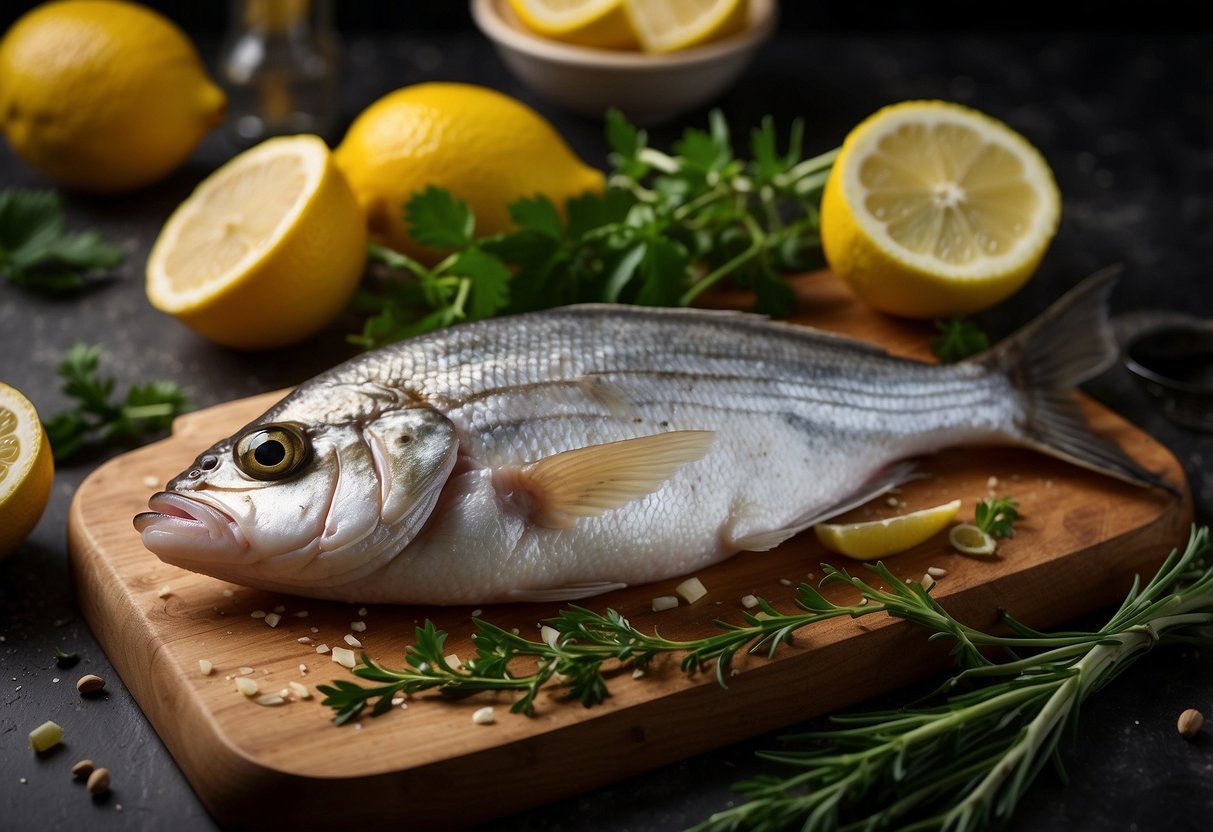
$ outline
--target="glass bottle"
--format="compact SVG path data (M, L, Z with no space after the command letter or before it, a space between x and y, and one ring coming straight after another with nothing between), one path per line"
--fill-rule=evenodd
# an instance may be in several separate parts
M228 133L239 146L248 146L272 135L314 133L330 139L339 112L339 42L333 23L332 0L231 0L228 36L221 54L220 73L229 96Z

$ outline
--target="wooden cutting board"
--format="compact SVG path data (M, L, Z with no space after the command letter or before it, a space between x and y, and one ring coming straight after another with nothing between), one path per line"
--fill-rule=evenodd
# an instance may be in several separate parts
M594 788L731 742L852 704L910 682L946 665L947 645L928 645L923 631L881 615L829 621L804 631L773 658L743 658L725 690L708 674L687 678L672 660L661 662L638 680L626 669L610 676L611 698L590 710L553 694L541 696L534 719L508 713L513 696L486 694L455 702L424 694L380 717L337 728L317 698L261 707L238 693L231 678L246 666L263 691L278 692L292 680L313 685L353 675L297 639L342 646L353 621L365 621L361 642L374 659L398 667L415 625L428 618L450 633L449 652L469 656L472 609L375 605L368 609L243 588L166 565L144 549L130 521L162 483L186 467L199 451L259 415L281 394L274 392L180 417L170 438L116 458L92 473L75 495L69 522L69 546L82 611L112 662L215 819L230 828L401 828L447 828L478 822ZM872 519L962 498L965 521L996 477L996 493L1018 498L1024 519L994 559L971 559L954 553L943 535L886 562L897 577L919 579L930 565L947 569L932 593L952 613L973 626L991 627L1001 607L1038 628L1055 625L1111 603L1126 591L1135 572L1150 571L1185 535L1193 512L1181 467L1165 448L1101 406L1083 401L1093 427L1181 489L1182 497L1135 487L1017 448L944 451L922 463L929 477L904 487L894 508L884 499L852 512L847 519ZM862 569L828 555L809 533L765 554L745 553L698 574L709 594L697 604L652 614L651 598L672 593L677 580L635 587L583 602L594 609L617 608L637 627L679 639L713 633L713 618L740 621L740 598L753 593L790 612L796 582L821 578L822 561ZM930 327L882 318L857 305L828 275L812 275L797 282L803 322L879 342L895 353L927 359ZM486 606L484 618L538 637L537 622L556 613L558 604ZM473 710L495 704L497 724L472 724ZM282 610L274 629L252 612ZM831 587L826 596L842 601L854 590ZM199 659L214 662L214 674L202 676Z

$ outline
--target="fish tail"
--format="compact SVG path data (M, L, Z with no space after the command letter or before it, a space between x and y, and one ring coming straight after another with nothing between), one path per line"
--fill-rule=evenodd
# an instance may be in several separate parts
M1106 370L1118 360L1119 348L1109 324L1109 299L1121 268L1117 266L1099 271L1071 290L1033 321L973 361L983 363L1009 376L1022 404L1016 425L1021 442L1042 452L1133 483L1175 491L1174 487L1138 464L1114 444L1091 431L1073 395L1074 387Z

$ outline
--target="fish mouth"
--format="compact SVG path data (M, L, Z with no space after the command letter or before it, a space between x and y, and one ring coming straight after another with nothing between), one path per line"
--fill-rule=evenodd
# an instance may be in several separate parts
M157 492L150 497L148 505L151 510L134 516L134 527L141 535L144 545L162 559L172 562L205 560L217 556L231 557L245 552L249 547L234 518L214 505L175 492Z

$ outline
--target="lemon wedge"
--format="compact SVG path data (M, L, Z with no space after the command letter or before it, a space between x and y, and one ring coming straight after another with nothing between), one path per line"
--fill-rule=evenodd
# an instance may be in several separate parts
M640 45L623 9L623 0L510 0L510 6L523 25L535 33L552 39L590 47L612 49L636 49Z
M817 537L828 550L858 560L869 561L901 553L925 541L939 533L954 519L961 505L960 499L945 504L877 521L842 524L819 524L814 527Z
M820 224L823 249L832 271L846 282L863 301L880 310L900 316L927 318L968 314L992 306L1017 291L1034 272L1056 232L1061 200L1050 168L1036 149L1005 124L977 111L942 101L910 101L884 108L856 126L847 137L825 187Z
M748 0L623 0L624 9L643 50L650 52L674 52L718 40L745 29L748 16Z
M365 267L367 237L364 216L326 144L319 137L304 135L271 139L234 158L202 182L168 219L150 253L146 275L146 292L154 307L173 315L206 338L237 349L268 349L294 343L320 330L341 311L355 289Z
M12 554L33 530L49 501L53 481L54 467L50 445L35 408L22 394L12 387L0 382L0 559Z

